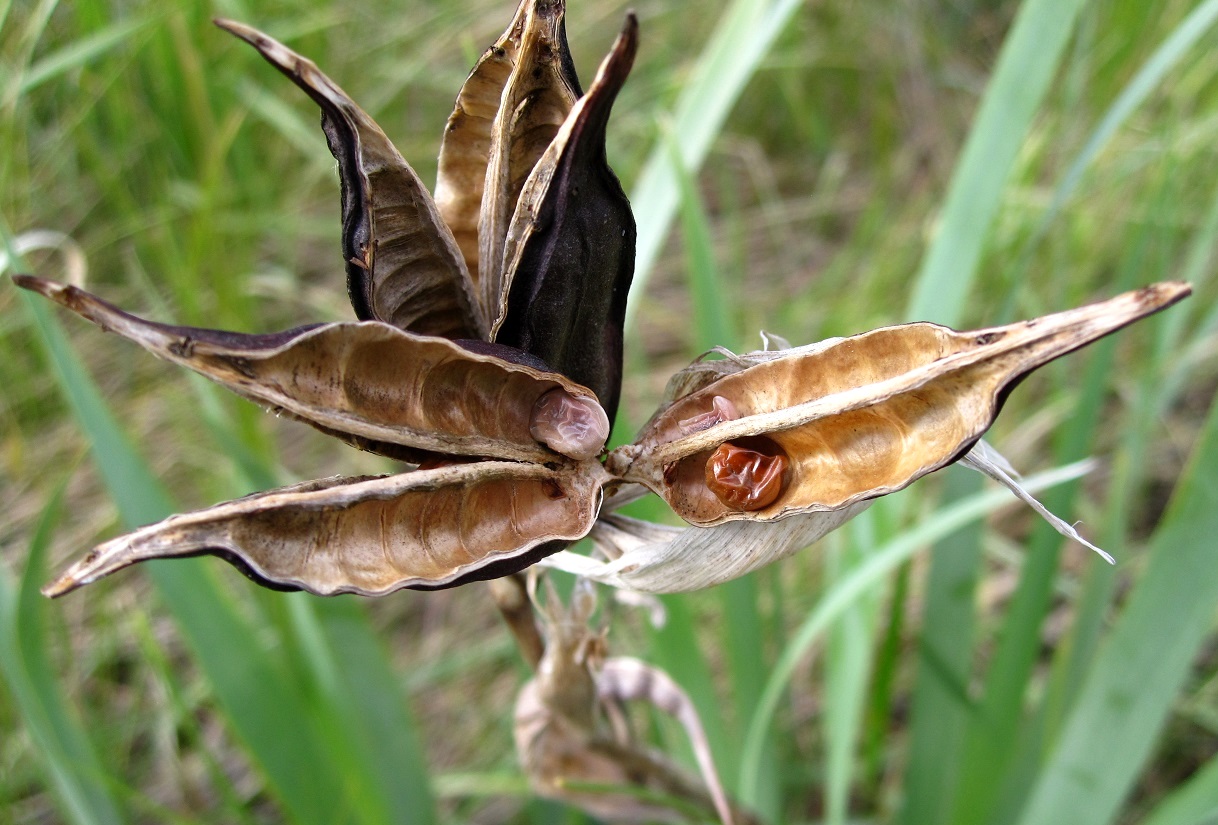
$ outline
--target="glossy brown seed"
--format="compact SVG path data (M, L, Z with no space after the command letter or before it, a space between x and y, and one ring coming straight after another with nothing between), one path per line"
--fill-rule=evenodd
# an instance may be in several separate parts
M772 504L782 492L788 461L780 452L771 454L725 442L717 448L706 463L706 485L724 505L739 511L759 510Z

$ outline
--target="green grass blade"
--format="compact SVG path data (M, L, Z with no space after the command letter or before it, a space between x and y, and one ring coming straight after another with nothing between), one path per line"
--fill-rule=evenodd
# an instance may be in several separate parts
M46 554L55 525L62 515L62 486L45 508L30 544L25 573L17 591L6 573L0 570L0 672L17 704L66 821L78 825L119 825L126 819L109 791L106 771L85 730L54 677L46 652L48 637L45 627L46 604L37 589L45 574Z
M725 292L716 264L710 223L694 177L686 166L675 136L670 130L663 130L663 139L669 149L669 156L675 175L680 196L680 216L686 260L687 277L694 313L693 328L697 337L692 343L695 356L720 345L733 350L736 346L725 298Z
M1218 463L1218 404L1214 404L1188 467L1177 486L1165 520L1152 539L1148 565L1099 654L1020 820L1023 825L1041 825L1046 822L1068 822L1072 825L1098 825L1112 821L1146 759L1186 677L1196 653L1212 626L1214 604L1218 602L1218 577L1213 575L1216 558L1213 538L1218 532L1218 478L1212 470Z
M1218 20L1218 0L1207 0L1195 8L1172 32L1123 89L1107 110L1081 150L1072 162L1055 189L1052 200L1034 235L1039 236L1057 217L1061 209L1076 189L1086 170L1116 132L1161 83L1165 77L1190 51L1197 42Z
M860 729L866 704L873 659L873 639L878 621L883 581L879 581L843 612L830 629L826 646L824 727L825 731L825 821L830 825L843 825L847 822L851 789L855 780L856 754L860 739ZM850 540L842 542L843 534L831 534L826 557L829 586L847 576L862 563L877 544L872 514L868 511L848 524L845 534Z
M1011 502L1009 491L990 490L954 503L928 516L915 527L904 532L870 553L867 559L825 593L789 641L771 672L761 701L753 713L742 747L739 793L745 804L752 804L758 788L761 750L766 731L773 722L782 695L802 658L833 621L892 571L920 549ZM1078 466L1070 466L1023 479L1028 490L1035 491L1076 478L1083 470Z
M911 713L909 764L904 781L904 797L899 821L905 825L946 822L963 765L960 760L971 707L967 691L972 665L975 629L975 592L980 573L982 524L975 522L965 525L935 545L926 585L923 627L918 643L918 654ZM947 477L946 500L961 501L981 489L980 476L956 470Z
M1218 821L1218 758L1211 758L1204 767L1165 797L1139 825L1215 825Z
M1009 34L954 172L936 232L915 281L907 315L914 320L932 320L949 325L959 324L988 233L1000 206L1018 152L1056 72L1084 0L1029 0L1022 4Z
M344 799L339 778L328 768L327 751L315 731L307 703L287 676L257 643L258 629L248 625L219 587L207 563L197 558L145 566L198 658L236 732L277 791L277 795L295 822L320 823L341 821ZM173 511L170 498L130 445L81 366L48 307L23 293L22 297L37 326L62 389L92 445L99 470L128 527L157 520Z
M132 37L150 23L149 19L138 18L117 22L88 36L75 41L70 45L43 58L31 65L21 78L17 91L22 95L29 93L40 85L65 73L70 72L120 46L128 45Z
M684 168L696 175L732 108L774 41L801 4L798 0L736 0L724 12L714 33L702 52L697 69L684 87L672 117L672 132L679 140L679 149ZM638 227L636 269L627 311L627 325L631 325L652 267L669 230L680 200L680 184L670 158L670 148L662 141L652 152L630 195Z

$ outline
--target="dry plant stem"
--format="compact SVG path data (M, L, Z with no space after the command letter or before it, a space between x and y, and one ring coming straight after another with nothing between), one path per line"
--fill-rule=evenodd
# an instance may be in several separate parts
M547 646L535 678L526 683L516 702L515 734L519 758L534 787L545 796L565 801L613 822L687 822L690 818L672 806L640 797L633 789L666 795L708 816L713 812L727 825L753 819L734 810L721 787L703 728L691 701L667 674L640 661L626 658L604 658L604 637L589 630L588 622L596 606L591 583L578 580L569 607L565 609L548 579L544 581L548 596L540 606ZM668 759L623 737L621 725L615 729L606 724L606 712L621 702L642 700L673 716L689 735L706 787Z
M487 585L503 618L514 638L522 656L531 669L536 671L544 653L545 645L538 627L532 604L529 598L523 575L516 573L505 577L488 581Z

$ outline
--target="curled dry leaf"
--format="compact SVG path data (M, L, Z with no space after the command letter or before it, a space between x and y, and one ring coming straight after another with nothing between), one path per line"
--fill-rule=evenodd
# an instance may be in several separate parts
M597 420L599 427L585 429L578 440L546 442L550 446L575 450L582 459L598 454L608 434L607 419L591 392L560 375L470 349L445 339L413 335L380 322L334 323L269 335L251 335L153 323L130 315L80 289L29 276L17 276L16 282L53 300L160 357L189 368L260 404L268 405L372 451L402 457L402 447L429 453L549 463L559 457L530 434L535 407L540 399L553 393Z
M382 320L410 332L456 338L486 338L484 314L477 312L471 279L456 243L424 185L376 123L310 61L265 34L235 21L218 20L216 24L255 47L267 61L300 87L322 108L322 126L331 151L338 161L342 185L342 249L347 269L348 291L358 318Z
M302 589L321 595L350 592L373 597L400 589L438 589L513 573L553 550L552 544L578 539L589 531L600 507L601 466L593 461L557 469L515 462L483 461L383 477L331 478L261 493L196 512L179 515L102 544L44 589L48 596L60 596L126 566L143 560L211 554L227 559L261 583L283 589Z
M616 449L606 465L617 477L644 484L662 496L681 517L695 525L710 526L737 519L770 521L802 513L830 511L901 489L916 479L961 457L991 424L1011 386L1033 369L1182 299L1191 289L1184 283L1161 283L1121 295L1107 301L1022 323L971 332L956 332L936 324L918 323L885 328L841 340L814 352L772 359L728 375L676 401L653 420L633 444ZM724 443L789 458L778 493L768 505L748 511L722 499L708 482L707 462ZM682 424L712 411L719 396L732 404L740 417L691 433ZM759 472L755 482L772 485L774 480Z

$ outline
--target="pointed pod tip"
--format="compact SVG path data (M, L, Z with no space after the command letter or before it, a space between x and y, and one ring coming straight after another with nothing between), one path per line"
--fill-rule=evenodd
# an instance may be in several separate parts
M46 296L50 296L55 291L63 288L62 285L44 278L30 274L22 274L18 273L11 276L15 285L21 288L39 293Z
M1165 307L1175 303L1189 296L1192 292L1192 286L1188 282L1180 281L1168 281L1151 284L1138 291L1138 295L1146 304L1157 307Z
M41 588L42 595L48 598L54 599L65 595L77 589L85 584L74 577L69 570L54 580L48 583Z

